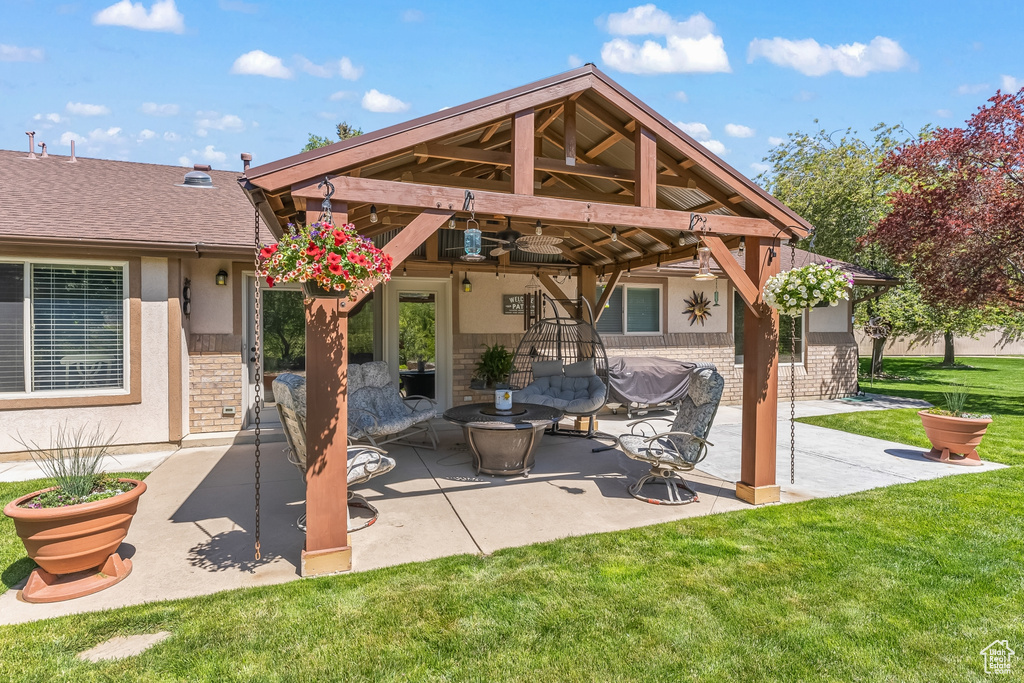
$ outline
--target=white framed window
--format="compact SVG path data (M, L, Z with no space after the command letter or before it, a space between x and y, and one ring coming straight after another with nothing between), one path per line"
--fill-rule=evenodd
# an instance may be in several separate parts
M0 396L125 394L129 388L128 264L124 261L82 261L43 259L0 260Z
M779 316L779 335L778 356L780 365L800 365L804 363L806 343L805 335L807 315L806 310L797 317L785 316ZM738 293L734 293L733 304L733 320L735 359L735 365L743 365L744 351L744 321L746 305ZM791 357L791 335L795 335L795 345L796 353L795 357Z
M663 287L659 285L643 284L623 284L615 287L596 326L598 332L604 334L655 335L662 334L664 325L662 310ZM596 293L599 300L605 287L599 286Z

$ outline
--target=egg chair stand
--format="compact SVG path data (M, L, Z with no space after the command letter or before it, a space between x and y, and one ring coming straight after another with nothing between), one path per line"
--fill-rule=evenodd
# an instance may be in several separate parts
M605 406L608 394L608 361L606 351L599 334L593 324L593 312L588 301L582 298L576 301L554 299L544 293L540 302L550 302L553 317L544 317L538 305L538 321L528 329L515 351L510 379L514 402L539 404L557 408L569 416L589 418L587 430L559 428L557 421L551 426L550 434L591 438L600 435L595 431L593 417ZM570 310L576 308L579 312L578 318L559 313L559 304Z

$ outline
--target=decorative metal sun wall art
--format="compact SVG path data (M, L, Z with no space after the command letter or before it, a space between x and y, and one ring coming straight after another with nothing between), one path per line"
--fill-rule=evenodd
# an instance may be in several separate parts
M710 307L711 303L703 292L693 291L690 297L684 299L687 306L682 313L689 315L689 321L691 326L698 320L703 327L707 319L711 317Z

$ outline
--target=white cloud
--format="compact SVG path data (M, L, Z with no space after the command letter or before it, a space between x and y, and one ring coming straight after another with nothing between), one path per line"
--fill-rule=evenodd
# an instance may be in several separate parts
M159 104L152 102L146 102L141 105L140 110L144 114L156 116L173 116L179 114L180 108L177 104Z
M319 65L298 54L295 59L301 70L310 75L321 78L331 78L334 74L333 64L329 63L324 65Z
M683 103L687 103L689 100L687 93L684 91L677 91L674 95L675 99Z
M692 137L699 141L705 141L711 139L711 133L707 125L701 122L694 122L690 123L682 122L675 122L675 125Z
M728 150L722 142L718 140L713 139L699 142L714 154L720 156L727 154Z
M196 134L200 137L205 137L210 129L231 132L240 132L245 129L245 125L242 119L236 115L228 114L221 116L216 112L207 112L199 111L195 122L196 130Z
M187 156L183 155L178 158L179 165L186 167L192 167L193 165L192 160Z
M761 173L766 172L772 168L768 164L761 162L754 162L750 164L750 168L757 174Z
M728 136L738 138L749 138L755 136L755 130L745 125L729 123L725 125L724 130Z
M1008 93L1015 94L1022 88L1024 88L1024 78L1017 78L1007 75L1001 75L1001 86L1003 91Z
M342 57L339 62L338 69L339 74L343 79L353 81L357 80L363 75L364 69L362 66L355 66L348 57Z
M977 94L989 90L990 88L989 84L985 83L979 83L977 84L962 84L957 88L956 93L959 95L966 95Z
M259 75L273 78L288 79L293 77L292 71L283 65L281 58L269 54L261 50L253 50L238 57L234 62L229 73L244 75Z
M785 139L781 137L773 136L769 136L768 141L769 145L773 146L777 146L785 143Z
M156 132L149 129L143 129L138 136L138 141L141 142L149 140L154 138L158 135Z
M910 57L897 42L887 37L877 36L866 45L858 42L836 46L822 45L813 39L791 40L777 37L772 39L753 39L748 48L748 64L762 57L778 66L789 67L809 76L820 76L836 70L847 76L860 77L876 71L894 71L909 67L913 64Z
M215 150L214 145L206 145L202 152L203 159L212 163L225 163L227 156L225 152Z
M407 110L410 105L393 96L382 93L375 89L371 89L363 95L361 103L362 107L368 111L380 113L395 113Z
M725 155L728 151L724 144L720 141L712 138L712 134L707 125L701 122L675 122L676 126L699 142L715 155Z
M401 13L401 21L408 23L415 23L422 22L425 17L422 11L415 9L407 9Z
M66 110L69 114L81 116L93 116L106 115L110 113L109 108L104 105L100 105L74 102L68 102L66 106Z
M185 28L183 15L177 10L174 0L157 0L148 12L142 3L133 3L127 0L120 1L100 11L93 16L93 25L103 25L122 26L139 30L183 33Z
M80 145L86 142L86 138L70 131L67 131L61 135L59 142L64 146L69 146L72 141L79 145Z
M945 109L940 109L936 111L936 115L942 118L949 118L953 116L951 110Z
M358 93L351 91L338 91L331 94L328 99L331 101L337 101L351 99L358 97Z
M172 142L178 141L180 138L176 133L171 131L168 131L163 134L163 138L165 141Z
M623 13L611 13L604 25L610 34L618 36L654 35L665 37L665 44L649 39L639 44L624 38L615 38L602 46L601 56L604 63L613 69L636 74L697 73L731 72L722 37L714 33L714 24L702 13L697 13L680 22L653 4L647 4L631 8Z
M38 114L34 115L33 120L38 121L45 121L53 123L59 123L62 121L62 117L57 113L50 113L43 115L45 114Z
M39 48L28 48L7 44L0 44L0 61L5 62L37 62L44 60L44 51Z
M583 60L577 55L572 54L567 57L567 63L570 68L578 68L584 64Z
M103 129L97 128L90 132L88 138L90 144L96 144L118 141L120 138L121 127L109 127L111 128Z

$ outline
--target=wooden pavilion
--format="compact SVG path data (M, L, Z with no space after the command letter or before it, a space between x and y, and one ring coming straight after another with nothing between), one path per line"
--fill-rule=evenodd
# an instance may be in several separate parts
M336 189L331 205L336 222L352 222L364 236L391 236L384 246L399 270L408 263L423 271L447 274L460 253L438 247L444 232L465 229L465 191L472 191L477 219L492 218L532 231L537 223L563 237L560 255L535 262L517 262L502 255L504 269L539 274L542 285L552 290L551 274L571 269L577 276L578 294L600 312L606 302L597 300L599 277L607 283L602 300L608 296L621 275L631 269L689 259L702 241L746 303L743 384L742 471L736 496L755 505L779 500L776 461L778 315L759 298L765 280L779 271L781 245L814 229L804 220L590 64L570 72L248 170L240 183L263 220L278 237L290 222L316 219L324 196L318 185L328 176ZM307 301L308 449L306 546L302 557L302 574L312 575L349 569L351 561L346 508L346 336L350 302L318 297ZM745 269L731 254L743 238L747 252ZM459 270L494 269L494 265L459 262Z

